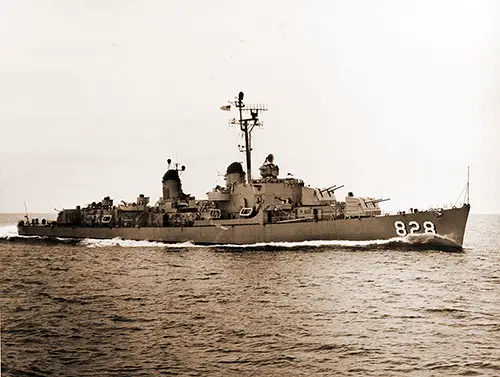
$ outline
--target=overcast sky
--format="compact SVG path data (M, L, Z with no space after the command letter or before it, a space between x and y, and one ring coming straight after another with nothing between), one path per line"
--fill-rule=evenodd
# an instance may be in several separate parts
M411 1L250 1L0 0L0 212L23 212L25 200L30 212L46 212L96 201L108 195L117 200L133 201L140 192L157 201L168 157L188 167L182 177L184 191L202 198L215 185L224 183L221 175L232 161L245 161L236 144L241 143L239 131L227 123L232 114L218 110L242 90L248 103L266 103L270 111L263 115L264 128L254 132L253 175L267 154L272 152L283 176L290 172L316 187L344 184L346 188L337 192L340 199L352 190L356 195L392 198L383 208L393 210L455 203L466 182L467 165L471 166L471 212L500 214L500 2L475 0Z

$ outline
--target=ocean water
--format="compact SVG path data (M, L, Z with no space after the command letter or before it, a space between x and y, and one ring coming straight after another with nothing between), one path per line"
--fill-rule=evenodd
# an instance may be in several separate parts
M463 252L448 252L391 243L306 243L241 247L203 247L117 240L51 241L16 237L15 224L22 215L0 215L1 289L1 376L409 376L500 376L500 215L470 215Z

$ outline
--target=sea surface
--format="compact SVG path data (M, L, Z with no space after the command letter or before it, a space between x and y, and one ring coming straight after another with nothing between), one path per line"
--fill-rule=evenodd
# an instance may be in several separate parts
M18 237L15 225L22 215L0 215L1 295L1 376L368 376L500 376L500 215L470 215L463 252L449 252L392 245L316 242L246 247L202 247L116 240L51 241Z

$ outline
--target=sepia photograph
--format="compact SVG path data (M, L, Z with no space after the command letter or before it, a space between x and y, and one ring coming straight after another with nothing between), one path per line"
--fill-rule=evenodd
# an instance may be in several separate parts
M190 0L0 0L0 305L1 375L6 377L79 376L499 376L500 364L500 0L274 0L266 1Z

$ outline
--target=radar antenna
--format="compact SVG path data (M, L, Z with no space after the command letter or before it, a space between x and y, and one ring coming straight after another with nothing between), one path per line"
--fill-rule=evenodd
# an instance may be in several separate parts
M186 166L181 164L177 162L172 165L172 161L169 157L167 160L167 166L168 170L174 170L178 172L183 172L186 170Z
M241 91L236 99L232 104L239 109L239 120L234 119L229 123L234 124L238 124L244 135L245 145L240 147L240 151L245 152L246 157L247 179L248 184L252 182L251 163L251 134L254 128L263 126L263 122L258 119L259 112L268 111L267 106L259 104L246 105L243 103L244 93ZM250 111L250 118L243 118L243 111ZM230 105L221 106L221 110L230 110Z

